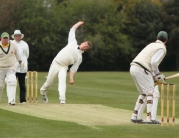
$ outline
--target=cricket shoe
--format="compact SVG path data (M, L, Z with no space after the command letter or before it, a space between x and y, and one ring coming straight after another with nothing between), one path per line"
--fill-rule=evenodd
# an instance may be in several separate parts
M143 119L139 119L137 123L141 124L145 124L146 123Z
M15 102L14 101L10 101L12 102L8 103L8 105L15 105Z
M162 124L157 120L152 120L149 122L146 123L148 124Z
M48 99L46 95L47 94L43 95L42 96L42 100L45 102L43 103L48 103Z
M61 99L60 102L60 104L65 104L65 100L63 99Z
M135 119L131 119L131 122L136 123L142 123L140 124L145 123L143 119L138 119L140 120Z
M138 120L136 119L131 119L131 122L136 123L138 123Z

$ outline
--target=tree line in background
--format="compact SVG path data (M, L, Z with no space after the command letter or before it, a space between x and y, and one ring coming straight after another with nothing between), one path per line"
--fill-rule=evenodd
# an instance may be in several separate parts
M76 31L76 37L79 43L88 40L92 42L92 49L88 52L83 54L83 61L78 70L85 71L129 71L130 63L133 59L147 44L156 40L156 36L159 31L163 30L167 32L169 36L169 40L167 43L167 54L160 66L159 69L165 71L172 71L179 70L179 38L178 40L179 32L179 0L100 0L1 0L0 11L1 15L0 22L0 29L1 33L5 31L12 35L15 29L20 29L25 35L24 39L29 45L30 52L29 63L29 70L48 71L50 65L53 59L56 55L67 43L68 33L73 24L81 20L84 21L85 25Z

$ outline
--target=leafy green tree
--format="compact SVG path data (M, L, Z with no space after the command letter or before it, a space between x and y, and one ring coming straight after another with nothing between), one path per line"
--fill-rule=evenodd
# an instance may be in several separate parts
M152 42L156 40L156 36L163 26L161 15L162 11L161 4L159 1L159 0L154 1L150 0L126 0L128 1L123 4L125 4L124 12L126 16L126 20L127 28L125 28L125 32L130 36L130 40L133 46L136 50L136 54L144 48L147 44Z
M116 10L116 6L114 2L107 0L92 0L88 1L80 0L75 0L71 1L67 1L63 4L60 5L58 13L59 19L63 19L60 24L70 25L80 20L84 20L85 24L81 29L77 30L77 39L81 42L87 40L92 41L93 48L88 53L84 54L84 61L79 69L84 70L123 70L128 68L129 64L128 62L131 56L132 49L130 44L126 35L121 32L123 28L124 23L123 22L123 17L121 13Z
M169 37L169 41L167 43L167 50L168 50L165 63L164 62L164 66L168 69L166 70L179 70L179 43L178 39L179 33L179 26L178 28L179 20L179 1L177 0L171 0L169 1L164 3L164 11L163 17L164 27L168 33Z
M170 3L163 3L159 0L83 0L10 0L0 0L4 3L0 5L1 18L0 19L0 30L9 32L11 34L16 29L20 29L25 35L24 40L28 42L30 49L29 66L29 70L47 71L53 59L56 55L67 43L68 32L72 25L80 20L84 21L85 25L76 31L76 36L79 43L88 40L92 42L93 48L88 52L84 54L83 62L79 70L128 70L131 61L145 45L153 41L155 41L158 31L165 30L169 33L169 41L166 45L176 50L168 49L167 57L165 61L169 61L171 60L178 65L179 58L177 53L179 49L175 46L179 45L177 40L178 32L178 10L177 6L178 2L174 0ZM162 68L167 68L165 63ZM174 64L171 69L175 69ZM165 4L163 8L161 4Z
M11 34L14 30L14 24L16 24L18 19L19 19L19 16L21 13L20 9L21 5L21 0L1 0L0 9L1 16L0 21L0 29L1 33L5 31Z
M32 70L43 70L47 65L49 68L49 65L51 61L52 55L54 56L54 52L56 52L56 50L54 46L54 42L56 41L57 37L55 34L56 29L54 28L56 27L50 27L54 25L51 25L56 23L52 18L53 24L50 20L53 15L51 13L45 2L45 0L29 0L31 1L23 0L3 0L3 4L0 5L1 6L0 11L1 9L2 16L0 24L1 28L0 30L9 32L9 34L13 34L14 30L16 29L20 29L22 33L26 34L25 35L24 39L29 45L30 50L29 65L29 69ZM53 0L52 1L49 2L53 2Z

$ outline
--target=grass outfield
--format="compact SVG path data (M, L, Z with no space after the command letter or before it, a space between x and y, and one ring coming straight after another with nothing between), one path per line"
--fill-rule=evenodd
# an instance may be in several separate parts
M17 104L14 106L8 106L7 101L6 92L3 93L3 97L0 103L0 138L66 138L117 138L121 137L140 138L149 138L153 137L166 138L177 138L179 134L178 128L179 124L179 118L178 120L179 113L178 100L179 98L178 93L176 99L176 127L169 126L171 127L157 125L137 124L130 123L130 119L138 94L133 81L130 76L129 72L78 72L75 76L75 84L71 85L67 84L67 91L66 95L67 99L67 104L63 105L59 104L57 88L57 78L50 88L47 95L49 100L48 104L42 103L40 95L39 98L38 103L19 104L19 94L17 91ZM39 73L39 88L44 83L47 73ZM173 83L177 85L177 92L179 91L178 83L179 78L175 78L167 81L169 83ZM164 72L165 76L174 75L177 72ZM160 121L160 103L159 101L158 112L158 118ZM144 120L146 116L144 113Z

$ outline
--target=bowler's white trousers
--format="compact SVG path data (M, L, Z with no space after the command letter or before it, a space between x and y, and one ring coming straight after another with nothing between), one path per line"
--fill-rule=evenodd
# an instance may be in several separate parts
M40 90L41 94L46 94L48 89L52 84L55 78L58 76L58 87L59 95L59 99L61 99L65 100L66 98L66 79L67 71L68 67L67 66L63 66L58 63L55 61L53 61L50 67L46 81L43 85Z

